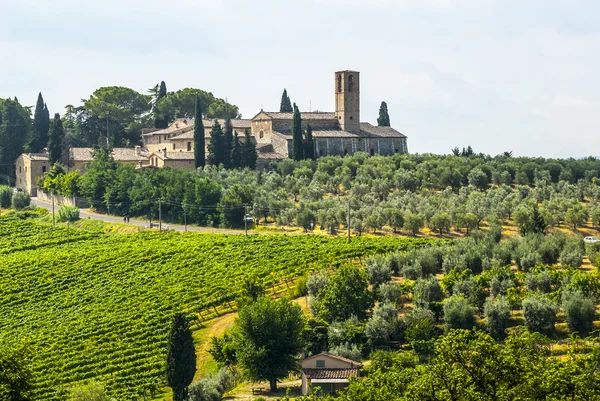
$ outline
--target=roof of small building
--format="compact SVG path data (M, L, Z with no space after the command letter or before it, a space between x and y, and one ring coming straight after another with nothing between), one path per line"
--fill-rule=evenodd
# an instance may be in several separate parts
M390 127L378 127L374 126L369 123L361 123L361 130L357 131L346 131L339 129L315 129L311 132L314 138L347 138L351 139L362 138L406 138L406 136ZM280 130L274 132L281 135L288 140L292 140L291 130Z
M196 122L192 119L177 119L166 129L151 131L142 134L145 136L176 134L170 139L190 139L193 135L193 130ZM251 120L245 119L232 119L231 124L234 129L241 130L251 127ZM203 125L205 129L211 128L215 120L213 119L203 119ZM216 119L222 127L225 125L225 119Z
M166 158L163 151L157 151L152 153L151 153L149 157L154 156L158 157L162 160L168 159L169 160L194 160L195 156L194 157L194 152L172 151L167 151L166 154Z
M306 368L302 370L308 379L347 379L357 377L359 377L360 373L360 369L358 368L339 369L329 368Z
M305 358L301 361L303 362L309 360L314 359L325 356L330 358L335 359L348 363L352 365L361 367L363 365L360 362L334 354L325 351Z
M154 131L148 132L143 133L143 136L154 135L158 135L171 134L175 133L180 132L186 129L186 128L193 127L193 119L179 118L175 120L166 128Z
M372 124L365 122L360 123L361 130L371 135L379 137L407 138L406 136L398 131L391 127L387 127L373 126Z
M22 156L26 157L33 161L48 161L49 159L48 153L23 153Z
M148 157L148 151L144 149L140 148L137 151L136 148L112 148L112 155L115 161L135 161L146 160ZM70 153L69 157L71 161L78 161L89 162L93 161L94 148L88 147L83 147L79 148L69 148Z
M315 120L336 120L336 116L334 112L319 112L301 112L301 118L308 121ZM273 119L278 120L293 120L293 113L289 112L272 112L262 111L256 115L263 113Z
M238 130L242 130L251 127L251 120L237 119L231 119L232 129ZM193 127L194 129L194 124L189 128L178 135L169 139L172 140L186 140L193 139L194 134ZM206 132L213 126L214 120L209 120L203 119L203 125L205 129L205 138L210 137L210 133ZM225 119L217 119L220 125L223 127L225 123Z

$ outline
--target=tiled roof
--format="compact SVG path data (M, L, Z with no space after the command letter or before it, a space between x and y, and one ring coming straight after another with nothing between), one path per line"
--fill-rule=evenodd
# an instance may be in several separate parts
M136 148L112 148L112 155L115 161L133 161L146 160L148 156L148 152L144 149L140 149L140 155L136 154ZM70 157L69 155L71 161L78 161L89 162L93 160L93 156L94 148L85 147L81 148L70 148Z
M305 374L308 379L347 379L352 378L359 377L360 372L359 368L338 369L326 368L311 368L307 369L302 369L303 373Z
M171 134L181 132L187 128L193 127L193 119L178 118L168 127L164 129L159 130L146 133L142 134L145 136L150 135L158 135Z
M165 135L170 134L176 134L175 138L180 139L189 139L190 135L193 135L193 129L195 124L193 119L176 119L168 128L160 130L144 133L143 136ZM245 119L232 119L231 122L233 128L239 130L243 130L251 127L251 120ZM203 125L205 129L212 127L215 119L203 119ZM225 124L225 119L216 119L223 128ZM177 137L185 134L189 135L185 138Z
M384 127L374 126L369 123L362 122L360 125L361 126L361 130L373 136L382 137L406 138L406 136L394 129L390 127Z
M30 160L35 161L48 161L49 159L49 157L47 153L29 153L25 154L26 153L22 154L30 159Z
M251 127L251 120L237 119L233 119L231 121L233 129L240 131ZM192 126L187 129L180 134L174 137L170 138L170 140L184 140L193 139L194 131L193 133L194 123ZM207 131L213 126L214 120L203 120L203 125L205 129L205 137L207 138L211 135ZM225 121L224 119L218 119L220 125L224 128Z
M308 120L306 121L315 120L336 120L335 112L301 112L301 116L302 120ZM293 120L293 113L271 112L263 112L267 115L273 119L278 120Z
M167 151L166 159L175 160L193 160L194 158L194 152L189 152ZM159 158L163 160L165 160L164 153L161 151L155 151L157 152L153 152L150 156L155 155Z

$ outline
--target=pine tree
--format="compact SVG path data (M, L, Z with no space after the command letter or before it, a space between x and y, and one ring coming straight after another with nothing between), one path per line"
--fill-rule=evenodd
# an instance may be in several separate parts
M24 146L26 141L32 128L31 120L27 111L16 101L6 99L0 108L1 117L0 118L0 173L14 177L15 173L14 168L14 163L17 158L24 150Z
M231 168L232 166L231 156L233 147L233 130L231 120L232 119L228 116L225 121L224 134L224 159L223 163L225 168Z
M209 164L217 166L224 163L225 159L225 143L224 134L222 128L217 119L215 119L212 127L210 137L211 135L209 146L208 144L209 155L208 160Z
M379 111L379 116L377 120L379 126L385 127L389 127L390 125L390 119L389 117L387 105L385 101L382 101Z
M205 166L205 137L204 139L205 132L203 124L202 115L201 103L198 95L197 94L195 104L195 113L194 136L194 154L195 166L196 168Z
M154 111L155 117L154 126L159 129L163 129L168 127L168 120L166 116L159 116L157 106L158 102L163 98L167 96L167 90L165 82L162 80L159 86L154 105ZM154 90L156 90L156 86L155 88Z
M292 131L292 158L297 161L304 159L304 151L303 136L301 124L302 123L301 116L298 108L295 103L293 106L294 111L291 129Z
M39 93L34 114L33 125L33 133L29 145L29 151L36 153L39 152L48 145L48 137L50 120L47 105L45 104L41 93Z
M60 161L62 153L62 146L64 139L64 131L60 115L56 113L50 124L48 148L49 163L53 164Z
M312 127L308 124L307 123L306 136L306 140L305 144L304 155L305 159L307 159L314 160L315 156L314 147L314 141L312 133Z
M540 214L539 209L537 204L533 204L532 222L531 220L532 227L531 231L535 233L544 234L546 233L547 225L542 215Z
M238 136L237 132L235 132L233 141L233 145L231 153L231 168L235 168L244 167L243 162L243 154L241 145L240 145Z
M242 145L242 149L243 157L242 156L243 163L240 167L247 167L251 169L255 169L258 156L256 149L256 144L251 140L250 135L250 130L246 128L245 133L244 141Z
M168 340L168 344L166 364L167 385L172 388L174 401L183 401L187 395L187 388L193 380L196 369L196 357L192 334L187 319L182 313L178 313L173 318Z
M280 106L280 112L292 112L294 111L292 107L291 101L287 93L287 90L284 88L282 95Z

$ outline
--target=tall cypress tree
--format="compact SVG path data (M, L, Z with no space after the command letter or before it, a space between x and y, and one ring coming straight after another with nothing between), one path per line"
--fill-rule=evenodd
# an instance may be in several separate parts
M48 137L50 120L49 113L47 106L45 103L41 93L39 93L34 114L33 125L33 133L28 147L30 152L39 152L48 145Z
M201 104L198 94L195 101L195 112L194 135L194 154L195 166L196 168L205 166L205 130L203 125Z
M64 139L64 131L60 115L56 113L50 124L48 148L48 153L50 165L60 161L62 153L62 146Z
M243 155L242 159L244 164L240 167L247 167L251 169L255 169L258 155L256 148L256 144L251 140L250 135L250 130L246 127L244 141L242 147L242 151Z
M385 127L389 127L390 125L390 119L389 117L387 105L385 101L382 101L379 111L379 116L377 120L379 126Z
M167 90L165 82L161 81L156 97L154 105L154 113L155 117L154 126L159 129L163 129L168 127L168 117L159 115L158 102L162 99L167 96ZM156 86L153 90L155 90Z
M16 159L24 150L24 146L31 130L31 120L27 111L16 101L6 99L0 108L1 117L0 120L0 166L0 172L14 178L15 174L14 165Z
M293 112L291 101L287 93L287 90L284 88L282 95L280 106L280 112Z
M192 334L187 319L182 313L178 313L173 318L169 335L166 364L167 385L172 388L174 401L183 401L187 395L187 388L191 383L194 377L196 369L196 357Z
M231 119L228 115L225 121L224 134L224 158L223 163L225 168L231 168L232 166L231 156L233 147L233 131Z
M297 161L304 159L304 151L303 136L301 124L301 115L298 108L294 102L293 109L294 111L291 129L292 131L292 158Z
M243 161L243 154L241 145L240 145L238 136L237 132L235 132L233 141L233 145L231 153L231 168L235 168L244 167Z
M312 128L309 123L307 125L306 134L306 138L304 151L304 155L305 159L309 159L314 160L315 156L314 147L314 141L312 133Z
M215 119L211 131L210 137L210 142L208 145L209 154L208 159L209 164L217 166L220 164L224 164L225 156L225 145L224 134L222 128L217 119Z

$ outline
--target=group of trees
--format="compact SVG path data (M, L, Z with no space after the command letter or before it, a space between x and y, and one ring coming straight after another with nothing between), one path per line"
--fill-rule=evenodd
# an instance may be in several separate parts
M224 130L216 118L211 129L210 140L208 147L209 155L207 160L210 165L217 166L221 165L226 169L246 168L253 169L256 167L256 163L258 156L255 143L251 139L249 129L245 131L244 139L241 143L236 131L234 135L232 124L230 119L226 119Z
M303 131L301 113L294 102L293 109L293 116L291 129L292 133L292 159L296 161L305 160L311 160L315 159L315 155L314 142L312 134L312 129L309 123L306 127L306 131Z

